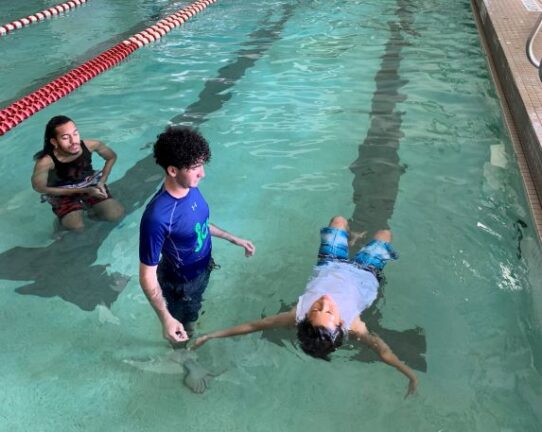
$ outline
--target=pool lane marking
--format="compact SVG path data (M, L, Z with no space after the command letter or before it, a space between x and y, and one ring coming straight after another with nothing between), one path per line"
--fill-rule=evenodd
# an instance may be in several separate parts
M15 20L7 24L0 25L0 37L34 23L42 21L58 15L76 7L77 7L82 5L91 0L70 0L70 1L56 5L26 17Z
M376 88L373 94L370 115L370 124L365 139L359 147L358 158L351 164L350 169L354 176L352 184L354 209L350 222L351 228L354 232L366 232L370 236L378 229L388 228L388 223L393 214L398 192L400 177L405 172L405 166L401 163L398 153L400 142L403 137L402 126L402 113L396 107L408 97L399 90L409 82L400 76L400 68L403 48L409 46L410 42L403 37L403 32L413 35L418 34L410 27L414 20L411 6L408 0L398 0L396 8L397 21L388 22L390 31L381 60L380 67L375 76Z
M173 29L180 26L189 19L205 9L209 5L214 3L218 0L198 0L175 13L159 21L154 25L107 50L76 68L54 80L37 90L11 104L0 111L0 137L32 115L49 105L64 97L88 81L119 63L138 49L152 42L156 41Z
M226 91L236 85L248 70L253 67L256 63L269 49L271 45L279 39L286 24L291 18L296 8L286 3L282 8L282 16L276 21L272 21L272 13L268 14L254 31L249 34L249 40L242 43L243 47L235 52L236 57L218 70L218 77L206 80L204 87L200 93L197 101L189 105L184 112L170 119L170 123L197 126L207 121L210 114L219 110L232 96L232 92Z
M388 223L393 214L399 187L400 177L405 170L398 153L403 133L401 128L403 113L397 109L397 105L407 99L407 95L399 92L409 81L401 77L400 70L403 48L412 45L402 34L406 33L414 36L418 33L411 27L414 22L414 7L409 0L398 0L396 7L397 21L388 22L390 31L381 60L380 67L375 76L376 88L373 94L370 116L370 125L365 139L359 147L359 158L349 167L354 174L353 184L354 209L350 224L352 231L368 231L366 239L371 237L377 229L388 228ZM422 372L427 372L427 343L424 327L417 326L399 331L382 327L381 323L382 315L380 306L376 302L364 314L364 320L371 329L383 337L398 356L412 368ZM364 361L372 361L365 351L359 351L349 359Z

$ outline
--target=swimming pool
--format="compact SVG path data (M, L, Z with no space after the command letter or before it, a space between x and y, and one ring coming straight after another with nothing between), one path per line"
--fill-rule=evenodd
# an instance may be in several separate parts
M467 1L452 7L442 0L315 1L218 2L157 43L137 51L128 60L22 123L0 139L1 194L0 251L2 354L0 430L166 430L175 427L196 431L357 430L361 427L378 431L539 431L542 352L540 321L540 247L531 226L521 182ZM387 218L402 258L388 267L384 296L370 320L395 350L417 368L421 383L416 397L403 401L404 377L355 350L341 350L329 364L303 356L289 336L273 334L215 341L198 351L200 361L219 374L204 395L193 395L182 383L181 367L168 360L168 345L160 337L160 327L137 282L138 224L145 202L158 186L161 175L150 157L150 144L168 122L197 125L212 144L213 158L201 187L210 204L213 223L252 239L259 248L255 257L247 261L229 246L215 241L215 255L222 268L213 274L198 331L203 332L278 311L282 304L294 303L308 278L318 243L317 229L337 213L352 219L354 230L372 229ZM0 98L9 103L180 7L187 2L94 0L66 15L0 38L2 82ZM75 243L52 240L53 215L30 186L33 153L40 148L45 122L61 112L75 119L84 137L95 137L113 146L119 157L110 179L111 188L128 212L120 225L95 224ZM7 22L57 2L31 1L15 6L0 3L0 14Z

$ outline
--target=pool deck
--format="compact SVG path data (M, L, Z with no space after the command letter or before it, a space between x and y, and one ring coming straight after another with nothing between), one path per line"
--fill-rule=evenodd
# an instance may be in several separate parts
M471 0L474 12L482 37L482 43L488 55L488 61L501 102L505 119L513 144L539 239L542 243L542 83L539 78L537 69L529 62L526 53L526 42L535 25L538 18L542 12L542 3L538 0ZM542 57L542 30L534 43L534 51L537 58Z

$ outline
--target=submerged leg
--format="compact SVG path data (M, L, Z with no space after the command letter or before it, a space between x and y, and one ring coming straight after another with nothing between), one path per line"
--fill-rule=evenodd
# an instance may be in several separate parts
M392 235L391 230L378 230L374 235L374 239L377 240L383 241L389 243L391 243L392 239Z
M214 376L211 372L206 369L194 360L190 359L185 362L184 366L186 370L186 374L184 380L185 385L189 387L193 392L198 393L203 393L209 386L210 382Z
M331 227L341 229L347 232L349 232L349 227L347 219L341 216L334 216L330 221L328 226Z
M120 219L124 216L124 209L120 203L113 198L109 198L92 206L89 210L89 217L110 222L114 222Z
M194 393L203 393L208 387L210 382L214 376L212 373L198 363L197 364L195 353L192 352L185 349L179 349L171 353L171 359L176 362L182 365L186 371L186 374L184 380L185 385L191 389Z
M65 229L75 231L79 231L84 229L83 214L83 210L77 210L69 213L62 217L60 221L61 224Z

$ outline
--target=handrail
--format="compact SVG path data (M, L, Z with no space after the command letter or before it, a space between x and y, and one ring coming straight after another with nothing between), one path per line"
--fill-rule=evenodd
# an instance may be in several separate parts
M526 53L529 60L538 70L540 79L542 80L542 69L540 68L541 60L537 59L535 56L533 49L534 40L542 27L542 14L540 14L536 24L527 41L526 48Z

